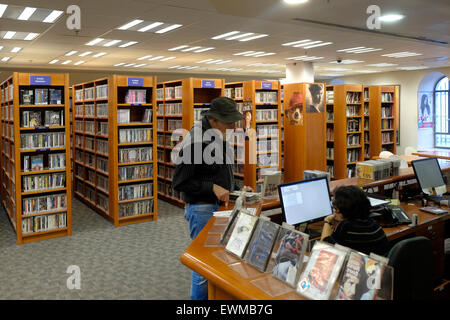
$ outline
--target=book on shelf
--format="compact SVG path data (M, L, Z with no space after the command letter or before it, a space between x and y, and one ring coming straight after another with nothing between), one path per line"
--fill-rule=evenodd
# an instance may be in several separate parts
M339 282L338 291L335 298L337 300L374 300L377 298L377 294L380 290L385 269L388 266L384 263L359 252L351 251L348 259L343 269L342 277ZM386 291L391 291L391 288L382 288ZM389 282L384 281L383 286Z
M55 125L64 126L64 110L58 111L54 111L46 110L45 113L45 124L46 126L50 126Z
M130 110L128 109L118 109L117 112L117 122L120 123L129 123L130 121Z
M94 87L87 87L89 88L84 88L84 100L93 100L94 98L94 89L95 91Z
M40 171L44 169L43 160L43 156L42 154L40 155L32 156L30 157L31 161L31 171Z
M60 89L55 89L51 88L49 89L50 97L50 104L62 104L62 90Z
M34 100L35 98L34 104L37 105L47 105L48 103L48 89L46 88L39 88L34 89Z
M24 192L34 191L47 190L58 188L63 188L65 185L65 173L51 173L53 174L32 175L22 176L22 182Z
M149 183L135 184L123 186L119 186L118 199L120 201L136 199L140 199L150 197L152 197L153 191L153 183L151 182Z
M144 89L139 90L137 89L129 89L126 94L125 97L125 103L132 104L137 103L141 104L145 104L146 102L146 90Z
M96 88L96 99L107 99L108 97L108 84L104 84L102 85L97 85Z
M297 292L306 297L315 300L328 300L330 296L335 283L336 282L345 259L347 252L332 246L324 242L316 241L312 250L307 264L301 276L297 286Z
M119 204L119 217L124 217L140 215L152 213L153 211L153 199L148 200L123 203Z
M23 198L23 206L22 210L24 215L29 215L38 213L43 212L56 211L65 210L67 207L67 198L66 194L52 194L47 196L31 197Z
M272 274L279 279L294 287L298 281L299 276L302 269L303 258L307 248L309 235L296 230L292 228L281 227L274 249L275 254L276 253Z
M152 109L145 109L142 121L144 123L151 123L153 122L152 117Z
M359 103L361 102L360 97L360 93L358 92L347 92L346 97L346 102L349 103Z
M22 150L30 149L43 148L57 148L65 146L65 132L47 132L45 133L21 134L20 146Z
M120 129L119 132L119 143L128 143L147 142L151 142L152 140L152 128L140 128L138 129Z
M152 148L150 147L144 147L142 148L126 148L128 149L123 148L119 149L119 163L135 162L150 161L152 160Z
M239 215L237 219L236 223L232 232L225 248L229 252L234 254L240 258L242 258L245 252L256 225L258 221L258 217L243 212L239 212Z
M389 92L382 92L381 95L381 101L384 102L393 102L393 93Z
M33 105L34 103L34 91L31 89L20 89L19 96L19 103L22 105Z
M67 217L66 213L57 213L59 214L46 215L31 217L29 217L22 219L22 233L25 234L41 232L56 229L65 228L67 225Z
M279 231L279 225L272 222L267 218L261 217L258 222L249 244L247 253L245 259L248 263L256 268L262 272L265 272L268 262L271 256L272 249Z
M26 128L33 127L38 127L42 125L41 116L41 112L39 111L22 111L22 122L21 126Z
M259 91L255 92L255 99L256 103L261 103L274 104L278 103L277 94L277 92L275 91Z
M153 174L153 165L151 164L146 164L142 165L126 166L121 166L118 171L119 175L119 181L136 180L141 179L152 178Z

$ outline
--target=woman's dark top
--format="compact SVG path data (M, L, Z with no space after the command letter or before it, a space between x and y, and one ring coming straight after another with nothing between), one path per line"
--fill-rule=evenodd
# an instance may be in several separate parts
M337 226L331 236L325 238L324 241L328 242L332 244L337 243L363 253L368 254L373 253L384 256L389 252L389 242L381 226L376 221L371 218L366 219L342 220Z

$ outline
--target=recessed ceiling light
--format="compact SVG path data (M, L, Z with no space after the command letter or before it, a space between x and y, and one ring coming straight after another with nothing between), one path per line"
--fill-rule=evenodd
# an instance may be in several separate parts
M404 15L398 14L387 14L380 17L379 20L383 22L393 22L398 21L404 18Z
M50 60L49 64L54 64L58 62L60 60L56 59L55 59L51 61Z
M145 20L142 20L136 19L132 21L116 29L122 30L126 30L143 22Z
M75 63L73 64L75 65L79 65L84 63L86 61L79 61Z
M131 41L126 43L125 43L119 46L121 48L123 48L128 47L137 43L139 42L135 41Z
M142 28L137 31L141 32L145 32L149 30L157 27L163 24L163 22L155 22Z
M92 53L92 51L87 51L83 53L78 56L82 57L86 56Z
M156 33L160 34L165 33L169 31L173 30L182 26L181 24L176 24L172 25L168 27L161 29L155 32Z
M7 31L3 37L3 39L12 39L16 33L15 31Z
M29 41L30 41L37 37L39 34L40 33L30 33L23 39Z
M214 39L215 40L224 38L230 36L240 33L240 31L234 31L230 32L216 36L211 39Z
M58 10L54 10L42 21L45 23L53 23L59 16L63 14L63 11Z
M0 4L0 18L2 17L4 13L8 6L9 5L4 4Z
M101 38L97 38L87 43L86 44L86 45L91 46L95 45L103 41L105 39Z
M9 57L4 57L0 60L4 62L5 62L9 60L11 58Z
M15 47L9 52L16 53L22 50L22 48L20 47Z
M300 4L308 2L310 0L283 0L285 3L294 5L296 4Z
M102 46L108 47L112 46L121 42L123 40L113 40L109 41Z
M36 10L37 8L30 7L26 7L22 12L17 19L20 20L28 20L31 16Z
M72 62L72 60L67 60L65 61L60 64L64 64L64 65L68 64Z
M102 52L98 53L92 56L95 58L103 56L107 54L106 52Z
M72 50L74 51L70 51L65 54L65 56L69 56L73 55L79 51Z

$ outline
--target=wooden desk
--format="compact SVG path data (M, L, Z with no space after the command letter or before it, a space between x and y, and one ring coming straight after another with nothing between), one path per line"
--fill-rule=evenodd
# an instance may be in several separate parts
M191 269L205 277L209 282L209 299L218 299L270 300L275 299L304 299L300 295L296 294L295 289L288 286L278 280L273 278L270 273L262 273L247 264L243 261L226 252L224 247L218 243L220 226L226 223L227 218L217 218L213 217L181 256L180 261ZM437 276L441 277L444 272L444 229L445 221L450 219L450 214L437 216L420 211L416 203L411 205L406 203L401 205L410 217L416 212L419 216L419 223L416 227L401 226L384 229L390 242L398 239L422 235L430 238L433 244L433 252L435 259ZM275 297L262 290L254 284L258 282L265 282L270 280L272 285L278 286L284 293Z
M449 151L439 150L432 150L428 151L419 151L411 154L418 156L423 157L437 157L435 158L450 160L450 149Z

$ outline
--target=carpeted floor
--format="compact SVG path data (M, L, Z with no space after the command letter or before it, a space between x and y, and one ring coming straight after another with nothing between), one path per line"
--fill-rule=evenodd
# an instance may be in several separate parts
M16 243L16 235L3 209L0 209L0 299L176 299L189 299L189 292L191 271L180 262L179 258L190 242L187 222L183 217L184 210L159 200L158 220L116 228L112 224L74 198L73 203L73 229L72 236L36 242L19 246ZM67 279L72 275L67 273L67 268L71 265L79 266L81 274L81 289L68 290Z

